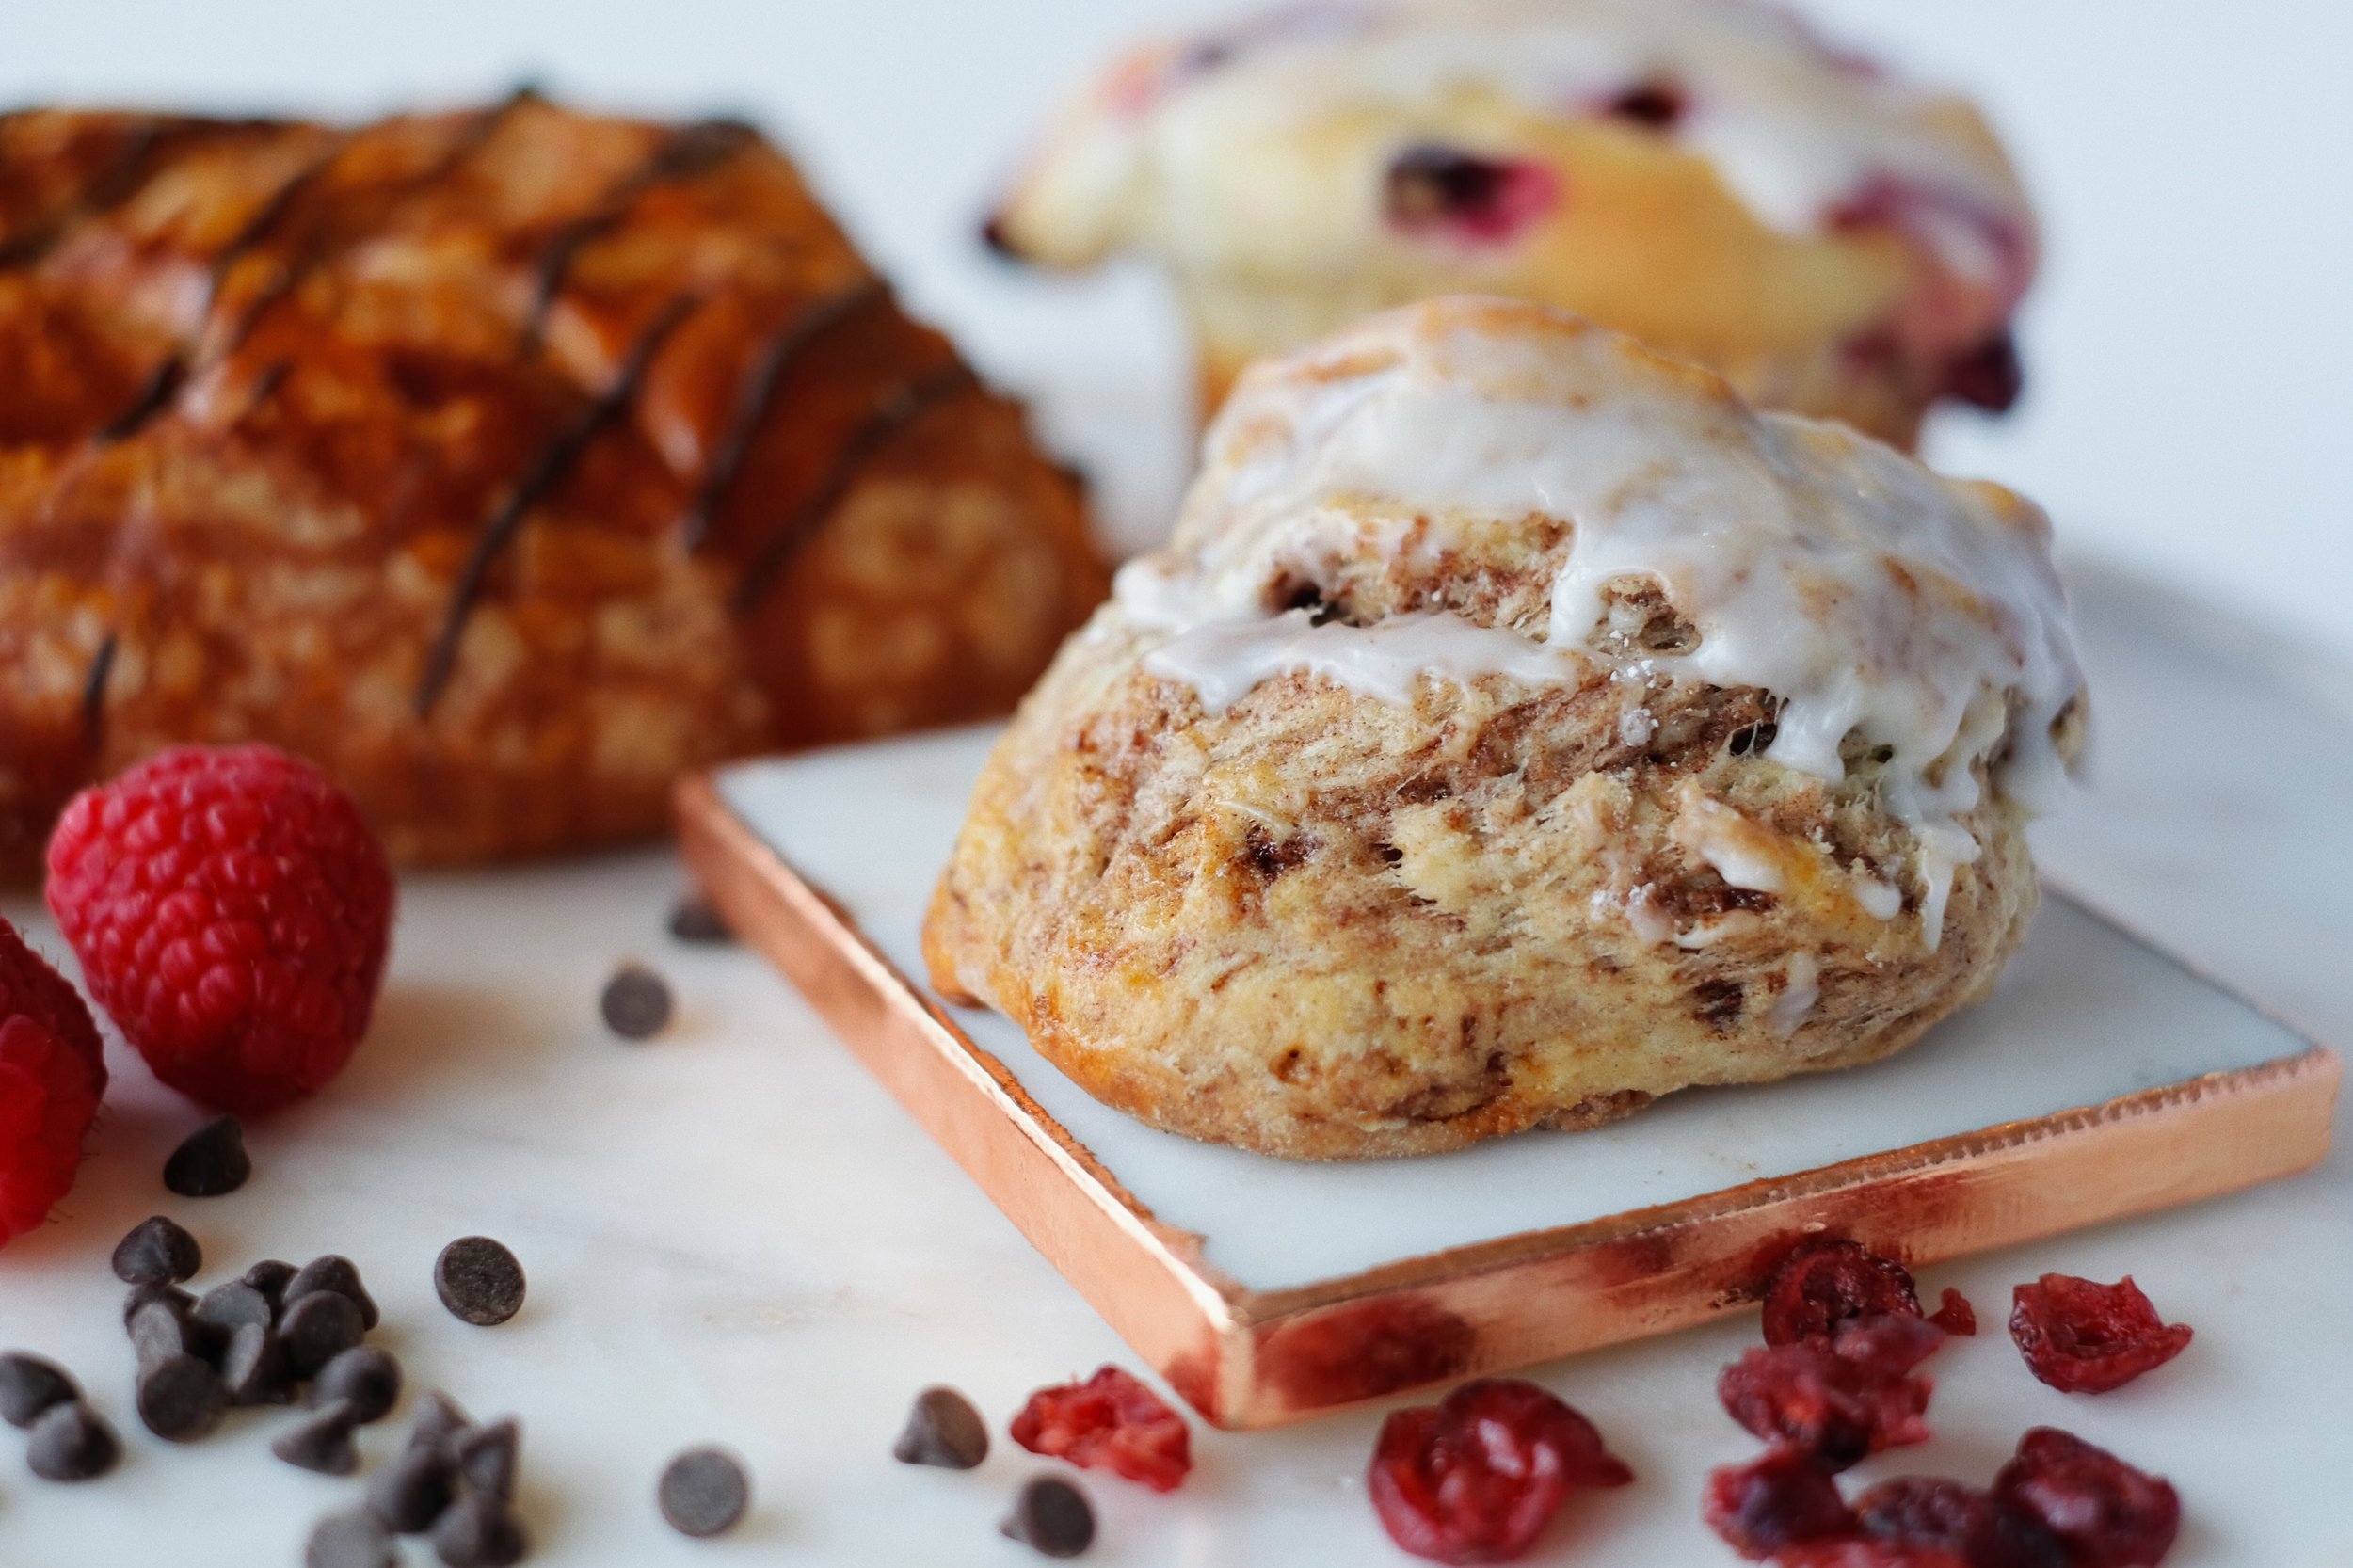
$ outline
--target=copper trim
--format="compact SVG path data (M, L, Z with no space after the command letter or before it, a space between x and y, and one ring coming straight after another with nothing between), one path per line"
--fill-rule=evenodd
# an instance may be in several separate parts
M677 800L683 856L732 928L778 965L890 1092L1129 1344L1215 1425L1240 1430L1283 1424L1449 1378L1492 1372L1697 1323L1742 1307L1793 1235L1833 1231L1914 1264L2000 1247L2077 1226L2214 1196L2307 1169L2327 1154L2343 1062L2323 1046L2264 1064L1570 1226L1522 1233L1286 1290L1253 1292L1207 1264L1200 1237L1160 1224L1107 1168L895 968L821 891L802 880L728 808L707 776L682 782Z

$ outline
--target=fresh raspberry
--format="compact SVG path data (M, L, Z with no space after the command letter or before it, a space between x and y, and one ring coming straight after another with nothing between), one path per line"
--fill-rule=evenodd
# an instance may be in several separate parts
M343 1067L366 1028L385 965L395 890L382 850L347 797L314 768L264 746L175 748L72 801L48 846L48 902L81 961L90 992L163 1081L215 1108L240 1114L262 1114L318 1090Z
M1147 1386L1117 1367L1106 1365L1085 1382L1048 1387L1035 1392L1011 1423L1010 1433L1022 1448L1087 1468L1101 1467L1165 1493L1179 1487L1191 1466L1189 1432L1183 1419Z
M70 1190L78 1167L84 1137L94 1117L106 1080L102 1043L87 1006L68 983L24 943L4 919L0 920L0 1245L40 1224L54 1204Z

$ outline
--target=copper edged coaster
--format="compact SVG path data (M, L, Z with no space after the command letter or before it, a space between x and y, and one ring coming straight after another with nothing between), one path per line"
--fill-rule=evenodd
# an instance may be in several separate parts
M1756 1087L1686 1092L1602 1130L1502 1139L1455 1155L1356 1165L1302 1165L1189 1142L1145 1128L1085 1096L996 1014L949 1006L920 982L920 916L994 731L983 728L742 764L682 784L678 800L684 856L733 928L782 968L894 1096L1130 1345L1213 1424L1235 1429L1280 1424L1424 1384L1492 1372L1691 1324L1742 1306L1796 1236L1829 1231L1914 1265L2230 1192L2307 1168L2327 1153L2341 1061L2072 898L2054 891L1995 996L1887 1063Z

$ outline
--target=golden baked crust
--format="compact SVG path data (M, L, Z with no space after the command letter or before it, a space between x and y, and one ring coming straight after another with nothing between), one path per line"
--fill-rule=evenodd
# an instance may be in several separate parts
M1690 677L1707 636L1742 637L1738 604L1678 605L1655 577L1632 571L1609 583L1604 617L1558 680L1425 671L1401 701L1344 673L1371 635L1452 617L1447 637L1512 635L1536 655L1579 531L1564 517L1397 504L1359 464L1343 490L1293 491L1269 463L1321 441L1362 452L1345 423L1405 385L1395 430L1477 448L1438 415L1472 385L1555 398L1559 421L1611 423L1650 397L1687 421L1657 446L1662 493L1707 499L1670 470L1689 440L1812 442L1833 460L1869 445L1830 425L1754 426L1723 385L1552 313L1492 301L1436 301L1260 372L1223 416L1170 556L1126 569L1188 582L1239 560L1279 621L1209 621L1209 633L1295 623L1299 637L1327 635L1324 668L1283 667L1225 702L1161 664L1176 643L1135 577L1067 644L992 755L926 920L925 954L936 987L1005 1012L1047 1057L1098 1097L1169 1130L1295 1159L1432 1153L1524 1128L1593 1127L1685 1086L1758 1081L1880 1058L1985 993L2022 937L2036 897L2020 806L2000 773L2047 719L2059 756L2079 744L2080 683L2062 647L2046 676L1982 692L1930 773L1967 768L1975 799L1934 826L1898 813L1922 759L1856 729L1838 744L1839 777L1785 764L1792 694ZM1945 486L1882 450L1860 472L1909 470L1927 495L1982 506L1994 549L2048 565L2029 507L1995 490ZM1911 563L1923 645L1964 626L2025 623L1989 580L1945 619L1926 568ZM1464 336L1506 349L1491 382L1460 370ZM1903 578L1900 528L1887 556L1857 555L1865 584ZM1931 861L1932 833L1967 835L1975 860ZM1898 502L1864 483L1863 513Z
M1720 372L1753 404L1839 419L1897 444L1912 444L1926 408L1944 396L2005 408L2020 389L2009 320L2035 268L2034 218L2002 150L1976 108L1959 97L1912 87L1809 34L1792 17L1743 0L1374 0L1374 4L1280 9L1193 39L1141 47L1112 64L1049 131L992 220L991 237L1007 253L1048 266L1084 268L1119 250L1145 254L1166 268L1193 329L1205 417L1249 361L1310 343L1368 313L1433 296L1478 292L1557 305Z
M941 335L908 319L779 153L740 124L665 125L577 116L527 93L483 111L403 117L359 128L45 111L0 117L0 865L28 863L69 793L176 741L267 741L316 760L346 786L403 860L462 862L567 850L660 833L677 775L739 754L981 716L1008 707L1105 587L1076 483L1034 449L1017 406L984 388Z

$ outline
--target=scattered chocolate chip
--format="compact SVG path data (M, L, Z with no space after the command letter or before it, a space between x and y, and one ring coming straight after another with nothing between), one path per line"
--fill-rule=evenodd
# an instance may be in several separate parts
M357 1408L347 1400L337 1400L321 1406L314 1414L281 1433L271 1444L271 1452L284 1462L303 1469L336 1476L351 1474L358 1466L358 1454L352 1436L360 1420Z
M399 1363L391 1353L376 1347L359 1345L339 1352L320 1368L312 1386L309 1402L317 1409L341 1400L353 1406L358 1423L366 1424L382 1418L397 1401L403 1380Z
M218 1330L224 1338L241 1327L248 1325L271 1326L276 1315L269 1300L259 1290L240 1280L216 1287L199 1299L191 1316L194 1320Z
M952 1387L936 1386L924 1389L915 1400L906 1424L893 1447L893 1456L903 1463L963 1470L977 1467L985 1458L989 1445L986 1424L968 1399Z
M661 1513L670 1526L685 1535L700 1538L718 1535L733 1528L744 1513L749 1498L749 1481L738 1460L715 1448L697 1448L681 1452L669 1463L660 1480L657 1496Z
M134 1312L127 1328L139 1367L148 1368L176 1357L197 1354L200 1332L192 1316L180 1314L174 1303L153 1300Z
M318 1522L307 1543L303 1560L305 1568L398 1568L399 1557L383 1523L368 1509L354 1509L326 1516Z
M233 1116L221 1116L189 1135L168 1159L163 1175L166 1187L176 1195L198 1198L223 1195L239 1190L251 1175L251 1162L244 1144L241 1126Z
M488 1237L475 1236L457 1239L442 1250L435 1265L434 1281L439 1297L450 1313L477 1327L502 1324L516 1315L525 1300L526 1280L519 1261L505 1246Z
M126 1295L122 1314L126 1331L140 1308L152 1303L162 1303L170 1306L176 1315L184 1320L191 1318L198 1299L193 1294L167 1282L156 1281L137 1286Z
M293 1403L295 1388L293 1370L283 1344L271 1327L248 1323L233 1332L220 1360L220 1377L232 1403L238 1406Z
M706 898L691 897L682 900L674 906L668 921L669 934L676 939L685 943L716 945L731 943L735 938L733 933L714 905Z
M360 1311L363 1329L373 1330L379 1321L378 1308L363 1286L357 1267L347 1258L334 1254L315 1258L296 1272L286 1284L280 1297L281 1310L290 1308L302 1299L323 1291L342 1295L355 1304Z
M360 1308L345 1295L323 1290L302 1298L289 1305L278 1329L294 1376L298 1380L310 1379L337 1355L360 1343L366 1328Z
M411 1453L445 1452L453 1440L472 1428L472 1421L466 1412L444 1393L436 1390L428 1393L420 1406L412 1425L407 1449Z
M252 1288L272 1304L274 1308L282 1304L285 1290L297 1273L296 1267L289 1263L276 1259L265 1259L252 1265L240 1277L240 1282Z
M445 1511L433 1528L432 1540L437 1556L447 1568L508 1568L524 1557L528 1544L521 1528L503 1499L493 1496L478 1494L469 1496Z
M504 1501L512 1498L519 1462L520 1425L513 1417L506 1417L489 1425L462 1432L449 1440L448 1449L462 1480L471 1491Z
M30 1352L11 1352L0 1355L0 1418L20 1429L30 1427L38 1416L54 1406L78 1400L80 1391L72 1377L56 1364Z
M75 1400L50 1407L32 1422L28 1434L27 1464L36 1476L48 1480L73 1481L93 1479L111 1469L120 1456L120 1443L110 1426L82 1400Z
M633 965L617 969L603 988L600 1005L604 1023L614 1033L627 1040L645 1040L660 1032L669 1024L673 1010L673 998L667 984L651 970Z
M428 1530L454 1500L454 1479L447 1458L437 1449L411 1448L377 1475L368 1488L367 1506L392 1530L401 1534L416 1534Z
M120 1280L135 1286L174 1283L192 1277L201 1268L201 1250L190 1233L164 1216L153 1216L126 1234L112 1253L112 1270Z
M1000 1533L1050 1558L1069 1558L1083 1554L1094 1539L1096 1527L1092 1508L1079 1489L1055 1477L1039 1477L1028 1482L1017 1496L1014 1510L1000 1525Z
M158 1361L143 1369L136 1382L136 1406L141 1420L154 1434L173 1442L189 1442L204 1436L216 1426L229 1401L227 1391L215 1368L200 1358L183 1352Z

